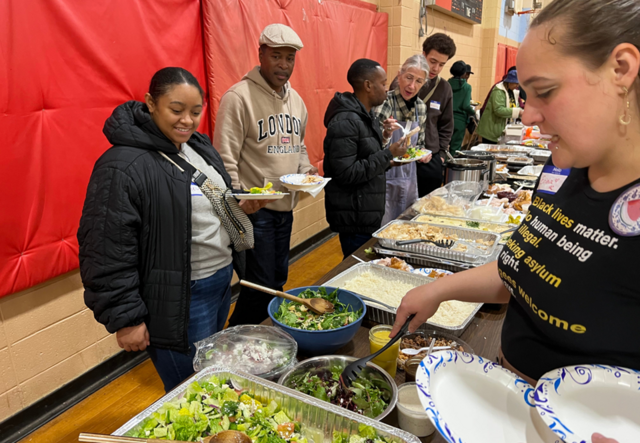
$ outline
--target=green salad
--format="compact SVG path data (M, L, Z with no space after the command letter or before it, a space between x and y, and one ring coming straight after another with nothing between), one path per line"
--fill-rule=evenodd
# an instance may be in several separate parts
M334 312L321 315L316 314L312 312L305 306L298 303L283 301L280 305L278 310L274 315L275 319L287 326L299 329L316 331L336 329L354 322L362 315L362 309L357 311L353 311L352 307L339 301L337 288L331 294L327 294L326 288L322 287L317 291L308 289L298 294L299 298L307 299L316 298L322 298L331 302L334 306Z
M306 394L342 407L369 417L374 418L383 413L389 404L390 398L389 391L381 389L382 380L369 380L360 374L348 389L342 385L339 380L343 367L335 366L328 370L322 370L313 375L309 372L293 377L288 381L287 386Z
M392 443L392 441L377 434L374 428L361 424L358 426L359 433L349 436L347 433L334 431L332 441L332 443Z
M246 391L232 389L230 381L219 380L215 375L204 381L192 383L182 397L166 403L149 417L125 434L130 437L163 440L199 441L204 437L226 430L238 430L249 436L254 443L307 443L307 438L302 435L300 423L293 420L272 400L267 404L263 404ZM360 426L360 434L350 437L345 434L334 433L333 443L364 443L363 438L373 440L377 443L392 443L378 436L374 429L366 426Z
M256 443L281 443L294 442L307 443L307 439L300 435L300 425L289 418L285 412L281 410L274 400L267 405L263 405L248 392L232 389L229 381L221 381L215 375L207 380L192 383L182 397L166 403L159 409L132 430L126 433L126 436L151 439L170 440L197 441L201 438L226 430L236 430L244 432Z
M403 156L399 157L396 157L396 160L401 161L411 160L425 156L428 152L425 150L419 149L415 147L410 147Z

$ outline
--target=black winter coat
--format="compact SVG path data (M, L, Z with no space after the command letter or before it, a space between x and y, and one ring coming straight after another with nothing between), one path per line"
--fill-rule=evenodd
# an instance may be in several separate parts
M95 318L112 333L122 328L146 323L149 332L151 345L186 353L189 349L187 330L190 303L191 203L190 183L194 168L181 158L176 147L155 125L144 103L131 101L116 108L105 124L103 131L110 143L114 145L99 158L91 175L78 232L80 269L85 292L85 303L94 313ZM224 167L222 160L206 135L195 133L187 143L221 174L227 186L231 186L231 180ZM183 168L183 172L159 154L160 150Z
M385 210L386 179L385 172L390 166L392 155L390 151L382 147L382 135L378 120L366 111L362 103L351 93L337 93L328 106L324 119L327 132L324 142L324 175L332 179L325 188L325 199L326 217L332 231L342 233L351 233L370 234L379 229Z

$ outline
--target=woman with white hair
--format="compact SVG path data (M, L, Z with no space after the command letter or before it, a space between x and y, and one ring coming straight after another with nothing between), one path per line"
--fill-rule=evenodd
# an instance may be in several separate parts
M427 115L427 108L425 103L418 97L418 93L428 78L429 68L425 58L422 54L409 57L402 66L398 75L398 85L395 89L388 91L386 102L372 110L373 114L378 117L382 127L384 144L394 143L403 137L403 131L395 124L398 123L403 128L413 129L419 126L420 130L418 134L413 135L409 143L419 149L425 149L425 123ZM392 162L393 168L387 171L386 176L387 181L385 213L382 223L384 225L398 217L402 212L418 198L417 171L415 163L397 165ZM419 161L427 163L432 159L430 154Z

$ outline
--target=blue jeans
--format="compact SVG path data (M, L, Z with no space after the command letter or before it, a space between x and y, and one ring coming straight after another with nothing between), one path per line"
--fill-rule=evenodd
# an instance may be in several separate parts
M372 234L352 234L340 233L339 238L341 246L342 251L345 259L352 254L372 238Z
M264 208L248 216L253 224L255 244L253 249L246 251L246 262L245 279L250 282L256 283L270 288L282 291L288 277L288 271L290 243L293 219L293 213L275 211ZM234 312L230 320L230 325L251 324L258 324L268 317L267 307L272 297L258 291L244 287L242 287Z
M168 392L194 373L193 362L196 351L194 343L209 337L223 329L230 309L231 293L230 284L233 272L233 265L228 265L209 277L199 280L191 281L191 296L188 329L188 338L190 345L190 353L186 354L175 351L149 346L147 350L154 365L163 382L165 391Z

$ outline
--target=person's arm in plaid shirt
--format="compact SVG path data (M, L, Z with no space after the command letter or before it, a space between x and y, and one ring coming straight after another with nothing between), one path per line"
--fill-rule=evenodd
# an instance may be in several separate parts
M391 129L391 126L395 119L390 119L392 112L392 108L388 97L383 104L379 106L372 109L372 115L378 119L381 129L383 133L383 147L388 145L391 137L391 133L396 129ZM389 126L390 130L385 129Z

